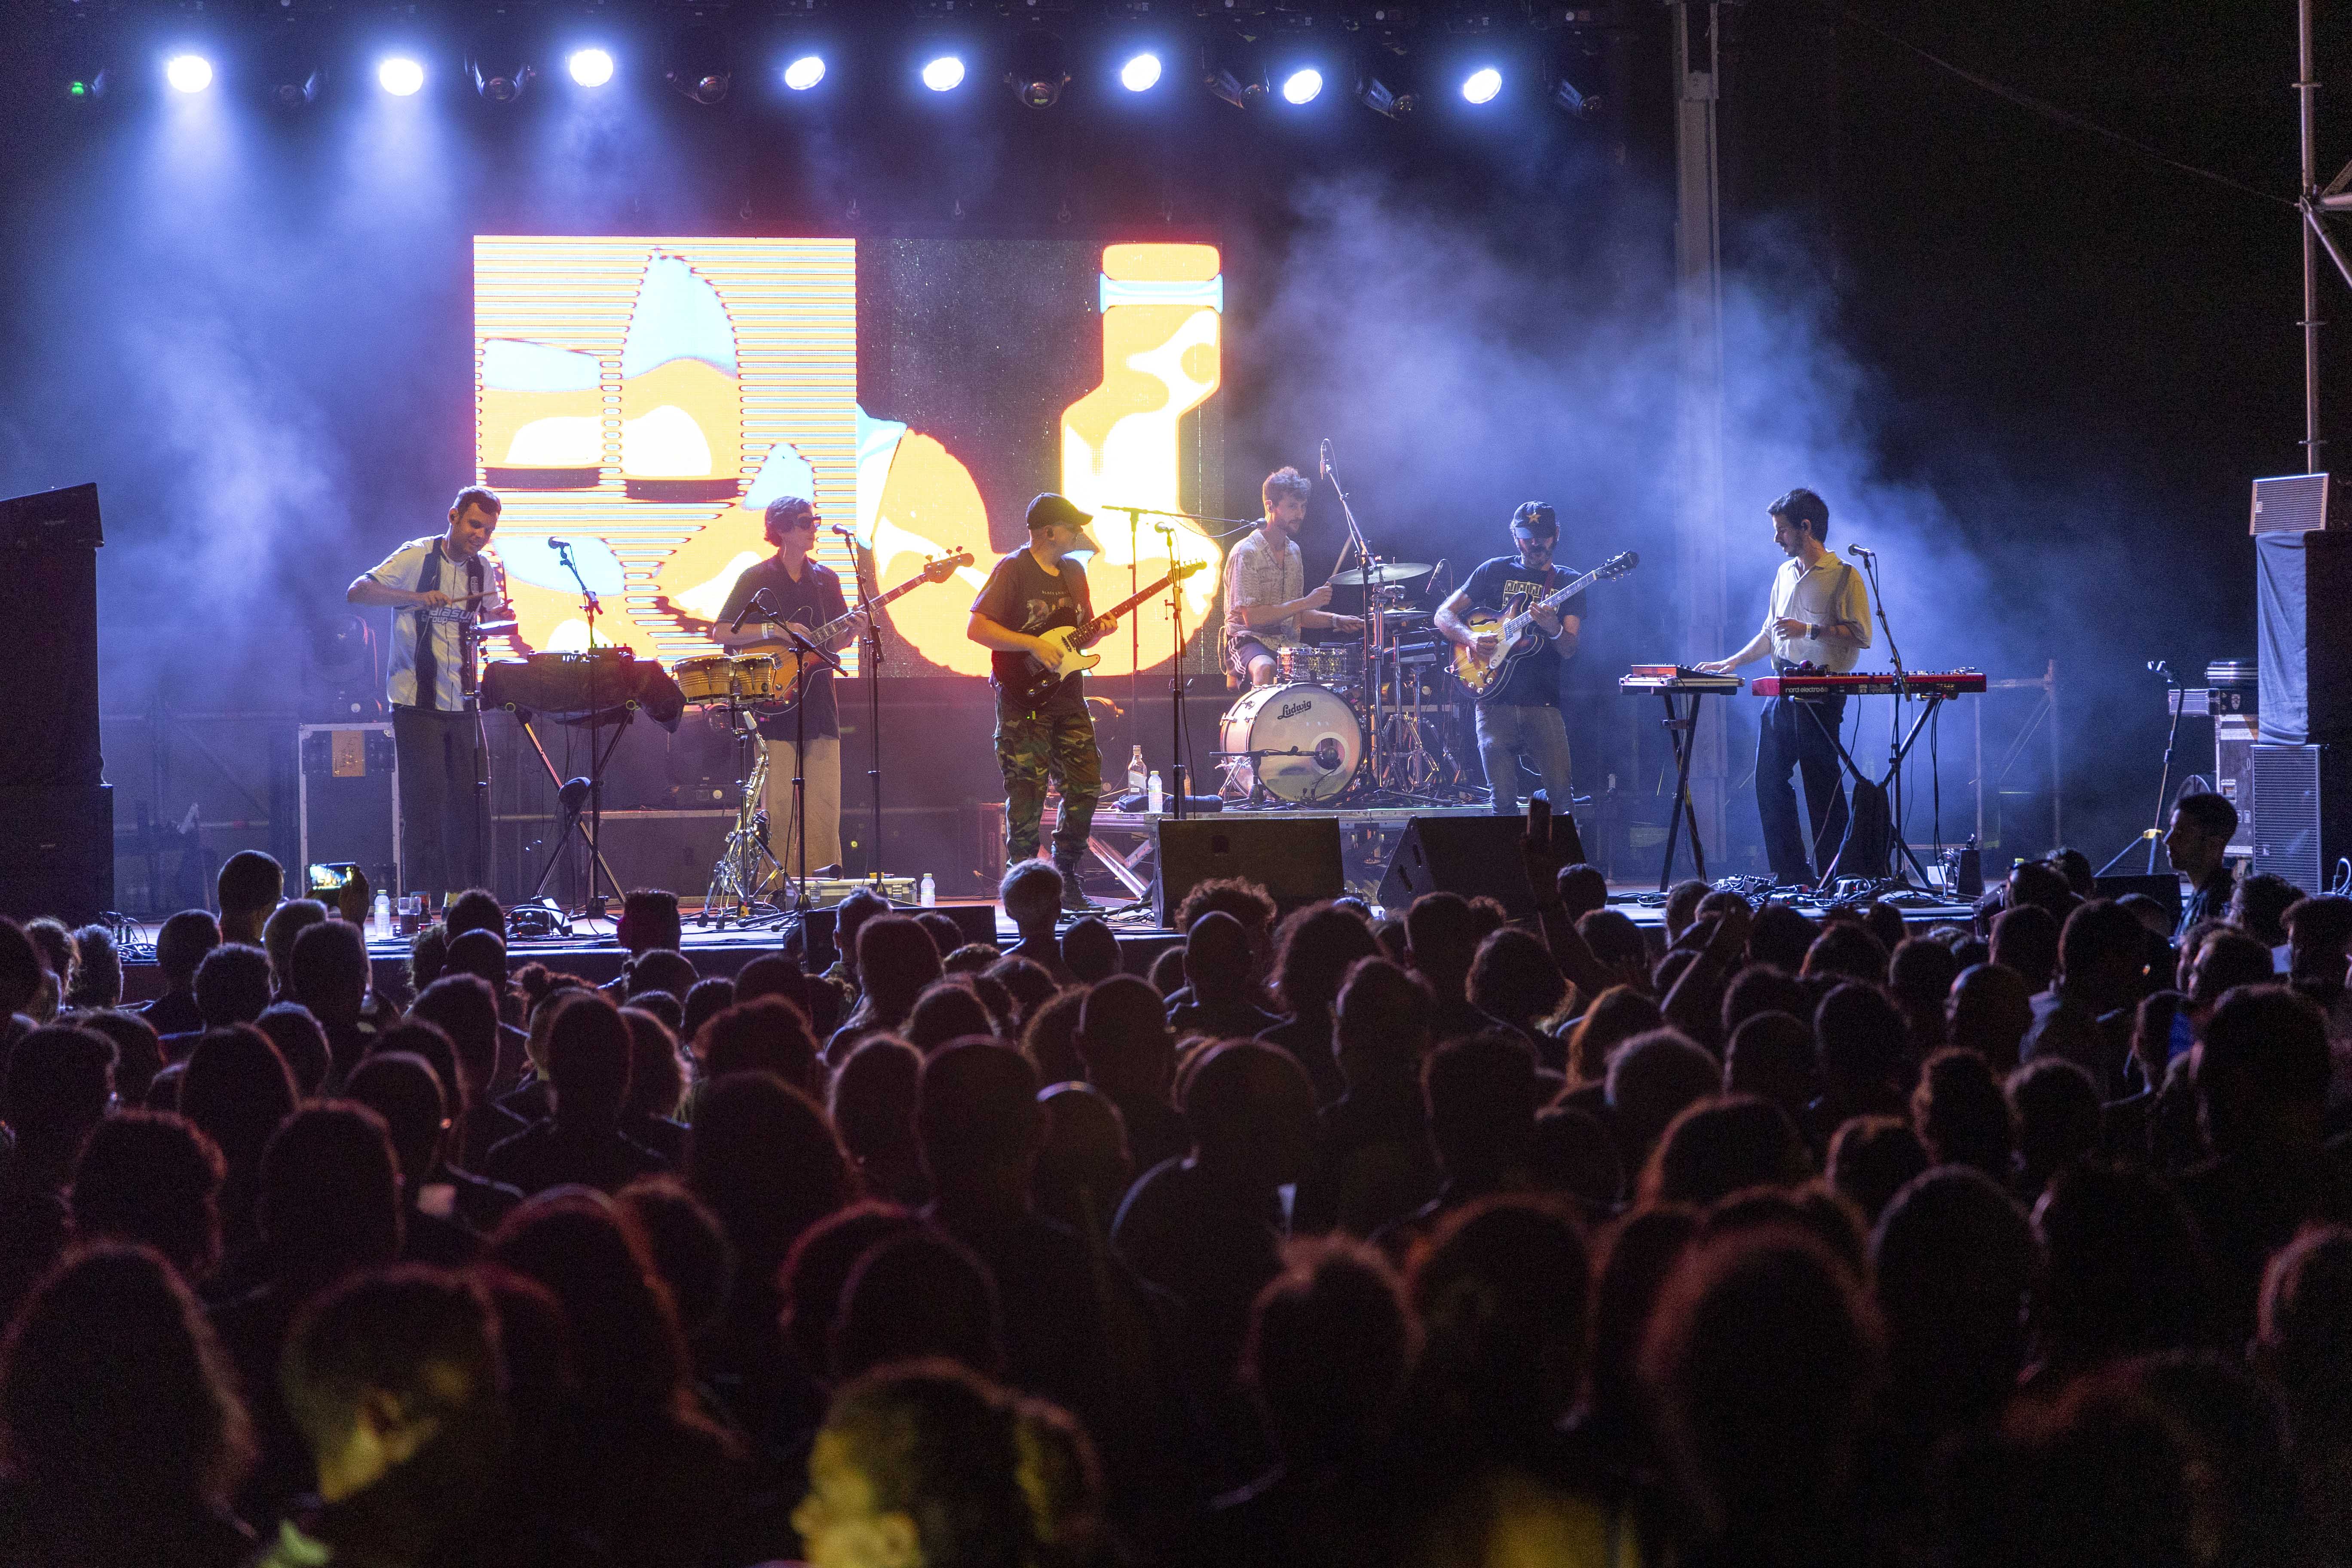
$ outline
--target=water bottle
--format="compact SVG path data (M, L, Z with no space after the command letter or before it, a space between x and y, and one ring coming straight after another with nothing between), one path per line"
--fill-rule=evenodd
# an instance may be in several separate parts
M931 908L937 905L937 889L934 876L927 871L922 875L919 884L919 899L921 907Z
M1164 787L1161 776L1158 770L1152 770L1149 774L1147 787L1147 810L1153 815L1162 812L1164 804Z
M1129 795L1143 794L1147 786L1147 769L1142 748L1139 742L1134 747L1127 773L1127 790Z
M393 932L393 920L389 894L379 889L374 895L372 921L372 936L377 940L388 940Z

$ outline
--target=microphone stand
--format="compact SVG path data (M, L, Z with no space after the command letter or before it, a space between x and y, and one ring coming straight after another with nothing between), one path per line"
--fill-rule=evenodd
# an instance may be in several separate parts
M805 775L806 719L809 696L808 682L817 678L816 671L803 669L801 696L795 706L795 763L792 785L797 879L793 913L803 919L812 906L808 894ZM813 657L837 673L843 668L839 659L769 611L765 616L771 625L778 626L789 643L806 658Z
M591 761L588 839L590 847L587 895L583 906L590 920L604 917L603 899L596 891L596 879L601 863L601 796L603 764L598 740L602 713L597 689L596 619L602 606L598 595L590 588L577 564L572 547L568 542L551 541L562 564L579 586L587 626L588 679L587 687L590 712ZM615 886L611 891L618 897L623 891Z
M1374 582L1373 555L1352 509L1339 476L1328 457L1328 440L1320 465L1323 476L1338 499L1363 582L1363 626L1364 668L1370 713L1365 756L1365 771L1376 793L1381 786L1385 745L1382 682L1380 662L1384 629L1380 594L1385 584ZM1346 560L1347 549L1343 548L1340 559Z
M866 574L873 563L870 550L864 563L858 563L854 541L852 546L853 575L856 584L860 607L866 618L860 669L866 680L869 734L869 786L873 824L869 869L869 884L878 894L883 889L882 848L883 814L881 789L880 716L878 679L884 662L878 616L869 593Z
M2140 837L2147 840L2147 875L2157 875L2157 858L2165 826L2165 803L2168 795L2170 768L2185 699L2175 676L2165 660L2153 661L2148 668L2165 681L2171 713L2160 773L2153 825L2123 848L2095 874L2104 877L2132 850Z

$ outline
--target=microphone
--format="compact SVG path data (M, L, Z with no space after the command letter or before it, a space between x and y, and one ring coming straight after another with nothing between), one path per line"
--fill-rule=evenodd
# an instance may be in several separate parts
M1445 558L1442 558L1430 574L1430 582L1433 587L1443 579L1448 568L1448 563Z
M765 610L766 592L762 590L754 594L739 611L729 626L730 634L740 630L742 624L755 606Z
M853 531L842 525L827 525L828 531L845 540L856 543L856 536Z
M550 537L546 542L550 548L558 551L564 551L572 548L568 541L558 538Z
M1847 551L1848 554L1858 559L1875 560L1875 552L1856 544L1849 544Z

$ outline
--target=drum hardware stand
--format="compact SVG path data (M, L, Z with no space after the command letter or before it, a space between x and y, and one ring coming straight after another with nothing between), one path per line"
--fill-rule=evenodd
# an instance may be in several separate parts
M1386 638L1386 624L1380 612L1379 589L1387 584L1375 582L1376 559L1353 511L1344 487L1330 460L1331 444L1328 437L1321 442L1320 461L1322 476L1338 499L1352 548L1364 580L1364 668L1370 683L1367 691L1370 711L1368 717L1364 776L1377 788L1384 772L1383 707L1379 669ZM1340 559L1345 561L1348 548L1343 548Z
M731 920L749 923L777 912L770 905L764 912L757 894L782 875L782 866L765 842L764 785L767 763L765 750L739 700L740 692L731 689L726 715L736 747L740 794L738 819L724 843L706 894L698 923L724 930ZM734 904L734 913L715 915L712 911L723 894ZM754 759L747 769L744 760L746 742L756 748Z

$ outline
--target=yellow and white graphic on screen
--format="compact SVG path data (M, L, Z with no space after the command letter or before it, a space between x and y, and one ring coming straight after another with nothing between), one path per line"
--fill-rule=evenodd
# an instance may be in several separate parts
M587 646L578 584L548 542L562 537L601 605L595 637L669 662L715 652L708 632L740 571L767 554L761 514L780 496L810 498L830 523L854 521L862 563L832 533L821 534L815 554L847 579L861 563L877 592L910 578L927 558L961 548L975 555L960 582L903 596L884 616L912 650L943 670L984 675L989 656L963 635L970 602L994 555L985 505L966 465L935 438L860 407L856 383L856 253L850 239L478 237L476 241L477 465L507 501L494 551L507 570L520 626L498 654ZM1082 507L1180 508L1178 423L1219 386L1222 280L1214 247L1186 245L1109 246L1098 281L1104 349L1103 382L1064 414L1061 489ZM1141 586L1175 561L1219 561L1218 546L1183 523L1167 534L1106 511L1093 529L1103 555L1087 563L1098 605L1127 596L1130 561ZM1165 598L1138 611L1145 668L1173 653ZM1184 586L1187 631L1206 624L1220 573L1202 572ZM1134 668L1125 632L1100 644L1105 676Z

